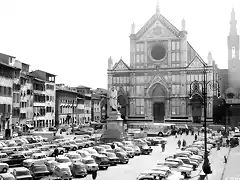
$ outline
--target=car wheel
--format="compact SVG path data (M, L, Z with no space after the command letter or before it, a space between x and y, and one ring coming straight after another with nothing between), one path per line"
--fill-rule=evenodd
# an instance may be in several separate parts
M85 148L88 148L90 146L87 144L86 143Z
M163 133L161 131L160 133L159 131L158 136L163 137Z
M64 153L63 149L61 152L60 150L60 154L63 155Z
M81 145L80 147L79 145L78 149L82 149Z
M75 147L73 147L73 151L76 151L78 149Z
M7 171L7 168L3 168L2 171L4 173L8 172Z

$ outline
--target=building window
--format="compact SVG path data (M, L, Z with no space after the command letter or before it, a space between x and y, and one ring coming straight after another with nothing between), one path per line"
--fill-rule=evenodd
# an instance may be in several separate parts
M176 54L176 61L179 62L180 57L180 53L178 51Z
M208 116L211 117L212 115L212 105L210 101L208 104Z
M140 55L136 55L136 63L139 63L140 61Z
M174 41L172 41L172 50L176 50L176 42Z
M144 113L144 99L136 99L136 114L139 115L143 115Z
M172 61L175 62L176 60L176 55L175 57L176 53L172 53Z
M172 99L172 115L180 115L180 99Z
M140 44L136 44L136 52L139 52L140 51L140 47L139 46Z

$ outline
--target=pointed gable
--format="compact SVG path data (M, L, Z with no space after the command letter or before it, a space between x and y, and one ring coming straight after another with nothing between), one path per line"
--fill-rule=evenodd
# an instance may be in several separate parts
M137 39L141 39L145 34L146 37L146 34L150 34L157 35L162 37L166 36L167 37L172 36L179 37L179 35L180 31L173 25L164 17L161 14L157 13L156 14L152 16L142 28L138 31L136 35ZM149 36L151 35L147 35Z
M198 54L190 61L190 62L187 67L190 68L197 68L207 66L207 65Z
M125 62L121 59L114 65L113 70L118 71L129 70L130 69Z
M158 83L162 85L166 88L167 91L168 89L168 84L166 80L161 74L157 74L150 82L147 90L147 93L151 87Z

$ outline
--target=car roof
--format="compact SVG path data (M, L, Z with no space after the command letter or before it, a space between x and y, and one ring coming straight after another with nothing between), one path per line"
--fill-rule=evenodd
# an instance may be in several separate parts
M14 170L19 171L27 171L25 170L30 171L26 168L24 167L17 167L15 168L14 169Z
M60 168L68 168L70 167L66 164L57 164L56 166Z
M56 157L56 159L64 159L69 158L63 155L58 155L60 156Z

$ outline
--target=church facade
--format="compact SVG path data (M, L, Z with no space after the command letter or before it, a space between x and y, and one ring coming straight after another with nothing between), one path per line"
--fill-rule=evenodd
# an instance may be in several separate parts
M118 92L118 102L120 105L120 110L123 119L129 122L169 122L176 123L180 122L187 123L197 122L200 123L203 119L203 109L202 100L199 100L198 95L202 97L202 93L200 88L195 97L191 92L190 84L195 81L202 85L205 73L206 82L218 81L219 77L219 70L212 57L210 52L208 56L208 63L205 63L204 61L189 43L187 39L187 32L185 28L185 20L182 20L182 26L180 31L173 25L160 13L159 7L157 4L156 12L139 31L135 33L135 25L132 23L130 38L130 65L126 64L121 58L117 63L113 64L111 56L108 61L108 88L115 87ZM213 98L218 92L211 88L211 82L206 85L207 95L207 120L212 122L213 110Z

